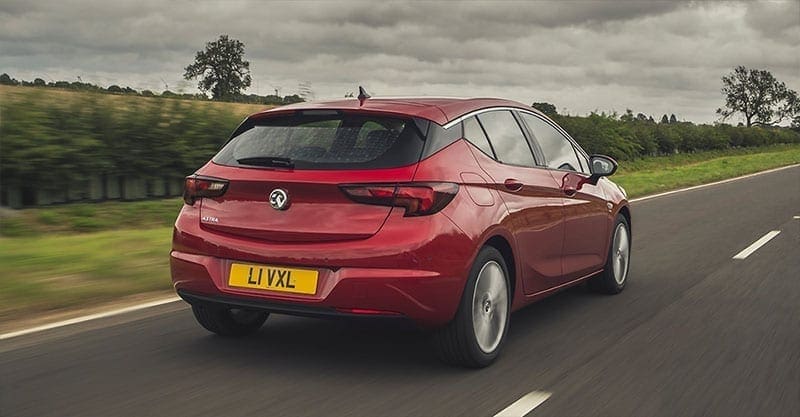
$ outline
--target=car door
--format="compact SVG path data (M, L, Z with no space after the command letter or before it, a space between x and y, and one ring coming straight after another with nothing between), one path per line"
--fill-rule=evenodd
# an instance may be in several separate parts
M547 170L538 167L535 158L519 124L512 113L506 109L481 113L464 121L464 137L479 148L473 150L480 166L490 178L505 204L509 214L505 222L516 242L516 254L519 259L519 272L524 292L528 295L546 290L557 284L562 276L561 254L564 232L562 198L559 186Z
M561 190L564 209L564 236L562 269L564 282L574 280L599 270L605 262L610 223L610 209L602 187L589 182L590 175L588 160L580 148L576 145L560 130L548 121L536 115L520 112L520 117L531 131L545 158L551 174Z

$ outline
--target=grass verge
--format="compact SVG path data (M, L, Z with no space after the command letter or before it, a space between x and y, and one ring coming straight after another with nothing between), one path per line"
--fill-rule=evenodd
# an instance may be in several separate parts
M115 300L129 295L170 288L168 257L172 224L182 203L180 199L121 203L78 204L0 213L0 303L0 323L9 322L19 315L27 315ZM794 145L657 157L625 162L613 179L626 188L631 198L677 188L711 182L777 167L800 163L800 146Z
M82 234L5 238L0 238L0 322L14 319L15 314L27 314L103 302L133 294L170 288L168 257L172 228L159 227L145 230L121 230Z
M653 157L624 162L612 179L625 188L630 198L731 178L783 166L800 163L800 145L777 145L762 148L704 152L693 154L682 154L664 157Z

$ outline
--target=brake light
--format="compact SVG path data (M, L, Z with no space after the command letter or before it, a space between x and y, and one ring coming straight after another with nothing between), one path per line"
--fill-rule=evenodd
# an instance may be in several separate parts
M224 194L228 185L228 181L223 179L193 175L192 176L186 177L183 198L186 204L193 205L198 198L205 197L217 197Z
M405 208L405 216L419 216L433 214L444 208L455 196L458 190L458 185L453 183L401 183L399 184L365 184L345 185L339 186L349 198L356 202L367 204L401 207Z

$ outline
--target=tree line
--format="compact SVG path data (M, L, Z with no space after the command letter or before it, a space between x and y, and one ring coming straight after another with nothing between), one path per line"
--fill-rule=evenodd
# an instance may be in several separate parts
M245 115L256 110L238 105L186 100L160 100L118 97L102 94L73 93L68 97L53 94L46 89L21 88L0 100L0 112L3 116L0 132L0 188L7 202L9 188L35 190L74 189L82 187L91 179L101 177L127 177L149 179L179 179L193 172L216 153ZM624 161L644 156L729 148L761 146L779 143L800 143L800 133L787 128L762 126L698 125L666 117L666 123L658 123L650 117L629 112L622 114L593 113L587 116L562 115L555 112L555 106L535 102L533 106L544 110L565 129L590 153L603 153ZM32 200L25 204L37 204Z
M734 147L752 147L783 143L800 143L800 130L774 126L735 126L727 124L696 124L686 121L678 121L674 115L663 115L659 124L652 117L639 113L635 116L630 109L621 115L615 113L593 112L586 116L559 115L555 110L555 106L549 103L532 103L534 107L545 113L566 130L587 152L605 154L620 160L629 160L647 156L665 155L684 152L693 152L724 149Z
M31 81L17 79L4 72L0 77L0 85L55 88L60 89L109 94L126 95L146 97L153 97L207 101L213 100L220 101L251 104L280 105L296 103L306 101L299 94L280 96L276 94L268 95L246 94L239 92L219 98L210 98L206 95L201 93L184 93L174 92L168 89L161 92L155 92L147 89L137 90L129 86L112 85L105 87L91 83L80 81L53 81L47 82L43 79L38 77Z
M546 102L534 102L533 106L552 118L566 130L590 153L604 153L621 160L682 152L722 149L730 147L745 147L760 146L778 143L800 143L800 100L797 93L778 80L768 71L737 66L731 73L723 76L721 93L725 96L725 106L716 110L723 122L736 115L741 115L745 121L735 126L724 123L694 125L690 122L678 121L674 114L662 116L658 124L652 116L641 113L634 114L629 108L623 115L592 112L588 117L582 117L558 114L556 106ZM780 127L789 122L791 127Z

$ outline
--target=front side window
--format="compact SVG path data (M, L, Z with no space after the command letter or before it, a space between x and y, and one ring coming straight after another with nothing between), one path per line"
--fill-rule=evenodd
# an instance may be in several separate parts
M510 111L498 110L479 114L477 117L484 129L499 161L508 164L531 167L535 167L536 165L533 155L525 137L518 123Z
M591 173L589 165L589 161L585 154L578 149L576 147L575 151L581 164L581 170L582 172L587 174L591 174Z
M540 118L524 112L520 112L521 117L531 130L535 138L539 144L546 159L548 167L561 170L581 171L581 167L572 144L567 138L552 126Z

